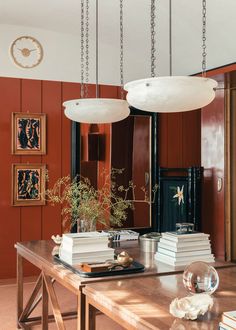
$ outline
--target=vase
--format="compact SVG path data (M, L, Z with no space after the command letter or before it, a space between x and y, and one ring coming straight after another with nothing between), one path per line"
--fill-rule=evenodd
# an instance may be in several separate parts
M96 231L96 221L89 220L85 219L77 219L77 232L87 232Z

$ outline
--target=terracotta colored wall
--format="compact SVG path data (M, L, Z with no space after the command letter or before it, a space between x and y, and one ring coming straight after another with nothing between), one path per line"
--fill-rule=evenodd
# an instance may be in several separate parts
M74 84L46 81L6 78L0 78L0 88L1 92L0 97L1 110L0 119L0 146L2 151L0 164L0 180L1 184L0 193L0 212L1 216L0 247L0 278L15 277L16 264L14 244L18 241L45 239L50 238L52 234L61 233L61 224L60 207L42 206L20 207L15 207L11 206L11 165L14 163L41 163L46 164L49 171L51 183L60 176L67 175L70 171L70 164L71 160L70 149L70 132L71 122L63 115L62 104L63 100L78 97L78 85ZM46 155L40 156L21 156L11 155L11 112L25 112L46 113L47 117L47 151ZM27 263L24 274L29 275L36 271Z
M201 166L201 110L196 110L190 112L166 114L159 114L158 133L158 142L159 164L163 167L178 167Z
M225 171L225 149L224 145L225 143L224 139L225 129L224 115L225 107L225 95L224 90L218 90L216 93L216 97L213 102L202 110L202 116L201 120L202 130L202 165L204 169L203 198L202 219L203 231L210 233L211 241L216 257L224 259L225 255L225 205L224 201L225 195L224 185ZM221 82L221 87L224 87L223 83L224 79L224 75L219 75L213 78ZM221 191L217 190L217 180L223 180L223 185Z

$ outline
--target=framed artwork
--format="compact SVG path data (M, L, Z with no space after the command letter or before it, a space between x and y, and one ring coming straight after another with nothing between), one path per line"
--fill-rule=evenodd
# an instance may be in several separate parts
M31 155L35 154L40 155L46 153L46 115L41 113L37 114L31 113L12 113L12 153L22 155Z
M23 206L44 205L46 201L42 197L45 190L45 175L46 165L42 164L12 164L12 206Z

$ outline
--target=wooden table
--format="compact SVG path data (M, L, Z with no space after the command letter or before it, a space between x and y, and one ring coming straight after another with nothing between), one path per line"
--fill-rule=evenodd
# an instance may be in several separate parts
M106 281L106 282L113 279L136 278L154 275L161 276L176 273L182 273L183 267L174 268L160 262L156 262L153 258L153 253L145 253L140 251L138 241L133 241L114 244L118 252L125 249L133 258L143 264L146 268L145 272L129 275L95 278L84 278L74 273L55 261L52 255L55 244L51 241L30 241L17 243L15 246L17 250L17 328L28 329L27 323L34 320L38 320L42 319L42 330L48 330L48 318L54 316L48 316L48 299L51 303L53 312L58 329L66 329L62 318L65 316L77 315L77 329L81 330L85 329L85 298L82 292L82 288L88 283ZM27 260L34 265L41 271L34 289L26 305L23 307L23 259ZM72 313L61 313L56 294L53 285L54 281L58 282L76 295L78 304L77 310ZM42 298L42 318L30 318L30 315ZM225 267L232 266L232 264L223 262L214 263L214 267ZM38 300L37 295L42 288L42 294Z
M198 320L192 321L177 319L169 313L169 306L172 300L177 297L183 297L187 295L186 289L184 287L182 281L182 274L159 276L153 276L142 278L118 280L102 283L87 284L83 291L86 296L86 330L91 330L95 329L95 316L97 309L121 325L126 329L140 329L145 330L149 329L172 330L187 330L191 329L198 330L216 330L223 312L236 309L236 266L231 268L219 269L220 284L218 290L213 294L214 302L212 310L207 313Z

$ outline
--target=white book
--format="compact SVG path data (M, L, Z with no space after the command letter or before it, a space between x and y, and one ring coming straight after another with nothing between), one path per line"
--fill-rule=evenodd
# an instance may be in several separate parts
M59 255L66 255L73 258L81 258L89 256L105 255L109 255L113 254L114 256L114 249L112 248L108 248L104 250L90 251L81 252L73 253L69 251L62 248L60 248Z
M159 252L168 256L170 256L176 258L181 257L185 257L197 255L207 255L211 254L211 249L198 250L194 251L180 251L182 252L176 251L172 251L168 249L164 248L158 246L157 252Z
M222 322L220 322L219 325L219 330L235 330L235 328L233 328L226 324Z
M236 311L227 311L222 314L222 322L227 325L233 328L234 329L236 329Z
M208 234L203 233L199 232L186 234L177 234L174 232L164 232L163 234L162 232L162 237L175 242L189 241L202 240L208 240L210 235Z
M188 264L194 261L204 261L208 263L210 263L214 262L214 257L211 253L209 256L197 256L182 258L181 260L181 258L177 260L174 258L169 257L158 252L155 255L155 259L164 263L174 266L183 266Z
M159 242L158 243L158 247L164 248L174 252L185 251L197 251L201 250L210 249L211 247L210 243L209 242L199 245L194 245L194 246L191 244L186 246L186 245L167 244L169 243L165 241L161 241Z
M114 260L114 253L108 253L110 254L101 255L103 254L91 256L93 255L91 255L86 257L73 258L70 256L61 254L60 257L60 259L70 264L71 265L83 263L91 263L104 262L108 260Z
M108 239L103 241L101 241L89 242L81 244L77 244L73 245L69 243L66 241L62 241L61 248L62 248L73 253L84 252L90 251L94 251L98 250L98 251L107 249L108 247L108 243L109 243Z
M91 232L87 232L85 233L71 233L63 234L62 237L62 242L67 242L67 244L69 244L73 246L75 245L79 245L91 243L100 242L107 242L109 237L107 233Z
M177 246L181 247L188 246L196 246L205 245L209 245L210 240L203 240L205 241L200 240L188 241L179 242L170 240L163 237L161 237L160 240L160 242L162 242L171 246Z
M219 325L219 330L235 330L235 326L234 328L225 324L226 323L220 322Z

